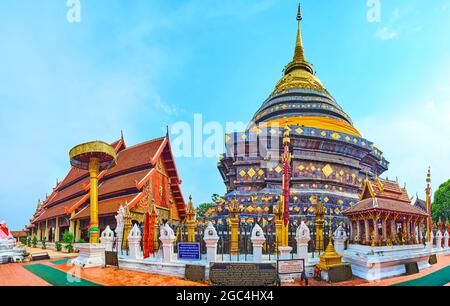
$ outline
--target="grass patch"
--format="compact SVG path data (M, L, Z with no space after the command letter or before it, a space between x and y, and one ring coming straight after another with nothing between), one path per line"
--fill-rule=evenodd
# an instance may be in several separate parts
M68 263L68 262L70 259L71 258L67 258L59 260L51 261L52 264L56 265L60 265Z
M443 286L449 283L450 281L450 266L447 267L442 269L425 276L420 278L393 285L394 286Z
M73 276L69 275L65 272L56 269L46 265L40 264L35 264L33 265L28 265L24 266L24 268L47 282L48 283L55 286L100 286L100 285L80 278L76 282Z

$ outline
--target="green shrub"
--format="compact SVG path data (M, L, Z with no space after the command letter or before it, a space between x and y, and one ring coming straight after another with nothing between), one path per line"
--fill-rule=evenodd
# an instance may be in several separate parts
M28 237L27 240L27 246L30 247L31 247L32 242L32 238L30 237Z
M35 237L37 236L33 237L31 244L32 244L33 248L36 248L38 241L37 237Z
M27 238L25 237L21 237L20 239L20 243L23 245L27 245Z
M46 237L43 237L41 242L42 244L42 249L46 249Z
M67 244L63 247L69 252L67 253L72 253L74 252L74 248L72 244L74 240L74 235L68 231L65 231L63 234L63 241Z
M56 251L60 252L62 249L62 244L59 242L55 242L55 247Z

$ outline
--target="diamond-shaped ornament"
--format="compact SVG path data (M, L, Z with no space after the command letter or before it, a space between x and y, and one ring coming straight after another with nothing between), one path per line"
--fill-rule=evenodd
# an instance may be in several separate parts
M329 177L333 172L333 171L332 167L328 164L324 167L323 167L322 171L326 177Z

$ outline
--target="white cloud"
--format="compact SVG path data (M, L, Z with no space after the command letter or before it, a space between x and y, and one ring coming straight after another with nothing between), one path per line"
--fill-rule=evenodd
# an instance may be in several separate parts
M378 28L375 35L376 35L377 38L383 40L391 40L397 37L398 35L398 33L387 26L379 28Z
M450 179L450 90L444 83L438 84L433 88L427 88L429 94L424 94L424 98L409 102L391 110L385 117L373 116L368 117L361 121L359 125L364 132L364 136L373 141L383 151L385 156L390 162L390 169L386 174L391 180L398 176L400 183L406 182L408 191L411 196L419 192L419 197L424 198L425 180L428 167L432 166L433 182L433 189L436 190L440 184Z

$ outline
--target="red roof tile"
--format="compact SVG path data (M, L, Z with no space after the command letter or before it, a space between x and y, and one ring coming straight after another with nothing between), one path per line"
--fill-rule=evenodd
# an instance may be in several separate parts
M58 216L62 216L65 215L65 209L68 208L73 205L82 198L80 197L68 201L49 208L45 209L43 213L32 222L35 223L40 221L54 218Z
M99 205L99 216L105 215L116 214L121 205L124 206L126 202L130 202L137 194L132 194L134 195L130 195L99 201L98 207ZM88 218L90 215L90 205L88 205L77 213L72 219L77 219Z
M348 209L343 212L344 216L347 216L358 213L367 212L374 210L382 210L386 211L397 212L409 215L429 216L426 213L411 204L400 201L389 199L374 197L376 198L371 198L365 199L359 202L352 207Z
M150 164L151 159L152 159L160 147L165 138L161 138L133 146L125 149L120 152L117 157L117 165L106 172L106 176L120 172L129 169L145 165L146 164Z
M146 170L139 171L137 172L133 172L125 175L121 175L110 179L105 180L99 187L99 197L107 194L114 193L129 189L136 189L136 185L135 181L140 181L150 172L150 168Z

